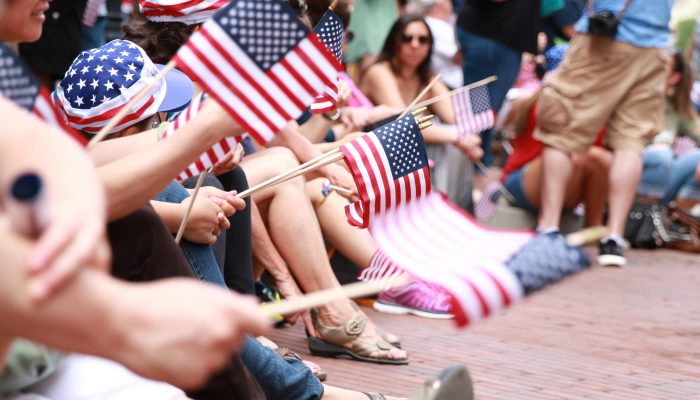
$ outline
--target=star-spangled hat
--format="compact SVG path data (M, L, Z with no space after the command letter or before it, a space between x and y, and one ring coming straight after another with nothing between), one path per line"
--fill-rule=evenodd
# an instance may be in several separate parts
M141 14L151 21L156 22L179 22L189 25L202 23L209 19L221 8L227 5L231 1L227 0L139 0Z
M159 73L159 69L152 62L143 49L131 42L122 40L115 40L98 48L83 52L75 59L56 89L57 104L60 110L64 113L69 124L79 130L89 133L97 133L117 113L119 109L151 83ZM132 112L108 133L117 132L153 115L159 111L166 95L167 85L165 80L161 80L139 101L133 106Z

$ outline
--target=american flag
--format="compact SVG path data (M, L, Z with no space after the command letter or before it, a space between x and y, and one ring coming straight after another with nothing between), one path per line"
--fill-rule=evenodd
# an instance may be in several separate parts
M501 193L501 187L497 182L490 181L483 188L481 197L474 206L474 213L477 218L482 221L487 221L491 219L495 213L497 206L497 200Z
M458 135L460 138L470 134L476 134L481 132L494 126L495 120L495 113L491 106L490 98L487 86L479 86L479 87L459 93L451 97L457 124Z
M359 280L368 281L373 281L381 279L390 279L394 276L400 274L404 271L391 261L381 250L377 250L371 259L368 267L362 271L358 278Z
M85 10L83 16L82 22L85 27L93 27L97 19L100 8L105 4L106 0L87 0Z
M188 24L202 23L209 19L221 8L228 4L229 0L139 0L141 10L141 14L151 21L160 22L180 22Z
M0 43L0 93L18 105L28 110L47 123L62 129L81 144L86 144L86 140L74 130L68 126L56 109L51 99L48 89L42 86L32 75L28 68L14 52L4 44Z
M177 53L175 59L180 68L197 82L213 97L260 143L267 143L287 122L300 116L316 95L336 80L341 67L337 59L331 54L317 35L306 28L288 5L278 0L234 0L203 25Z
M481 226L468 214L453 204L443 194L432 194L427 197L398 208L378 218L370 230L378 246L387 258L399 265L408 273L439 286L453 295L455 319L458 325L463 326L493 314L502 309L515 303L525 295L540 289L584 268L590 264L582 249L567 244L560 234L539 234L523 231L498 231Z
M318 35L326 46L337 59L342 63L342 37L344 28L341 20L333 11L329 10L324 15L317 25L314 30ZM321 95L316 97L310 107L312 113L318 114L334 110L337 106L337 100L339 88L339 76L333 83L325 88Z
M357 185L361 200L346 206L346 215L350 224L362 228L368 227L376 216L384 213L397 206L424 196L431 191L431 186L427 155L421 132L413 116L410 114L377 129L344 145L340 149Z
M179 174L178 180L182 181L202 173L215 164L221 159L230 151L235 149L236 145L241 141L243 136L229 136L214 145L194 162L187 167L188 168ZM164 138L170 137L174 134L190 120L196 116L204 103L205 94L203 93L193 99L189 106L177 116L175 120L168 125L164 133Z
M131 42L122 40L114 40L99 48L82 52L68 69L64 78L57 87L58 105L65 115L69 124L75 128L90 133L97 133L129 100L133 98L160 73L141 48ZM155 114L165 94L165 85L156 85L151 91L133 106L131 113L109 132L114 133Z
M503 236L484 231L455 206L448 202L443 195L433 194L425 198L401 207L378 218L370 229L375 241L388 258L416 277L441 286L455 298L454 315L458 325L463 326L495 313L519 300L523 294L523 290L515 275L504 265L504 261L530 238L528 234L510 233Z

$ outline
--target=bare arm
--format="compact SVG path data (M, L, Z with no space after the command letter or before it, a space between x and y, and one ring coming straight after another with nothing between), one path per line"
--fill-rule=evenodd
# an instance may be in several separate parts
M0 270L0 337L21 336L62 350L89 354L111 359L121 363L139 374L152 379L167 381L175 385L188 388L202 385L207 377L227 362L229 353L240 346L243 330L256 334L263 333L268 322L253 301L221 289L202 284L193 279L170 279L148 284L123 283L93 269L81 269L63 290L39 306L33 304L23 290L26 278L22 266L32 243L11 232L4 224L0 229L0 252L3 256L3 266Z
M440 118L443 124L455 124L455 119L454 112L450 98L446 98L437 102L430 106L431 111ZM449 90L445 84L438 80L431 89L427 98L432 98L449 92Z
M226 136L240 134L244 131L235 123L215 101L208 99L202 110L174 136L157 143L155 134L147 132L134 138L116 139L114 145L109 141L99 145L95 151L104 146L97 154L101 160L105 160L103 150L111 148L121 151L128 155L100 167L99 172L107 192L108 206L108 217L110 221L123 217L143 205L165 188L172 179L195 159L219 140Z
M378 64L371 67L364 76L361 86L363 93L375 104L379 104L400 109L404 109L407 105L401 96L399 87L396 79L386 64Z

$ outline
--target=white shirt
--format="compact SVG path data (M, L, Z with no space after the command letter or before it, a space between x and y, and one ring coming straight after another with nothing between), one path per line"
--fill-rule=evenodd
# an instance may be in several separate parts
M458 51L458 44L456 38L455 29L454 25L446 21L427 16L426 15L425 19L430 29L434 39L433 51L431 61L433 74L441 73L441 80L451 88L457 88L463 86L463 77L462 66L453 62L453 58Z

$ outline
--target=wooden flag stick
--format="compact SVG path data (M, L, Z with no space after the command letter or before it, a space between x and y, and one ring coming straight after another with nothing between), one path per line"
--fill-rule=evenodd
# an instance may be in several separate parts
M338 192L349 196L353 194L354 193L350 190L339 186L333 185L332 184L328 186L329 188Z
M166 65L154 79L154 80L147 85L134 97L128 102L120 108L116 115L110 119L110 121L88 142L88 150L104 139L105 136L109 134L109 131L118 125L124 117L128 116L132 111L133 106L139 101L165 77L171 70L175 68L176 64L174 60L172 60Z
M377 281L365 282L357 282L330 289L309 293L303 296L277 302L264 304L262 306L263 311L270 315L286 315L291 314L327 304L334 301L349 299L365 296L373 295L381 291L403 284L405 280L399 280L393 279L382 279Z
M329 10L332 11L334 11L339 1L340 0L334 0L329 6Z
M440 78L442 74L437 74L416 97L403 111L398 118L404 117L411 109L415 107L419 100L428 93L428 92Z
M596 227L587 228L567 235L566 240L569 245L576 246L580 246L592 242L597 241L605 237L608 233L608 228L601 226Z
M315 163L307 163L299 167L293 169L277 176L269 179L242 192L236 195L240 198L245 198L260 190L267 188L276 184L282 183L286 181L313 171L317 169L336 162L340 160L344 157L343 153L339 151L333 151L324 154L325 157L317 158Z
M177 245L179 245L185 230L190 214L199 191L202 185L207 173L210 173L213 167L210 167L208 170L200 174L193 192L185 214L182 220L177 233L175 240Z
M497 80L497 76L491 76L481 80L443 94L429 99L420 103L416 104L415 107L426 107L439 101L452 96L456 94L461 93Z

